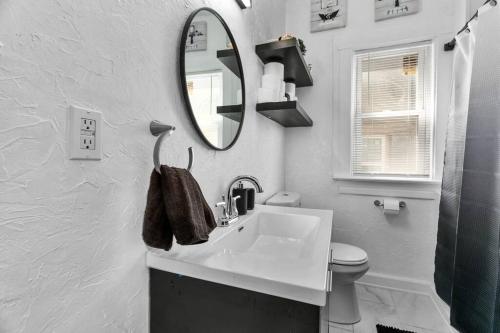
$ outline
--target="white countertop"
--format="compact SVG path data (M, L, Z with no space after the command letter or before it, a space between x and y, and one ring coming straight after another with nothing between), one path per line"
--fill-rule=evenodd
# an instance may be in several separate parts
M333 212L328 210L322 210L256 205L255 210L251 211L229 227L217 227L210 235L210 240L204 244L189 246L181 246L175 243L169 252L151 248L147 254L147 267L204 280L321 306L326 305L326 291L330 241L332 228Z

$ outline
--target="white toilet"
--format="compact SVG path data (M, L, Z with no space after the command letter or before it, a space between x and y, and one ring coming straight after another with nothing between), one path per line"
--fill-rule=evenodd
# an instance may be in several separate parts
M351 245L340 243L331 243L332 255L332 259L330 268L333 273L333 284L332 291L329 296L329 321L340 324L353 324L359 322L361 319L354 282L363 276L369 269L367 252L357 247Z
M270 198L266 201L266 205L276 206L293 207L300 207L301 205L301 194L294 192L282 191L275 194Z
M330 264L330 269L333 273L332 278L333 282L332 291L329 296L329 307L328 321L341 324L354 324L361 320L356 292L354 282L363 276L369 269L367 252L357 247L351 245L339 243L331 243L332 255L332 260ZM301 196L296 192L277 192L275 195L266 201L266 205L295 207L299 207L301 202Z

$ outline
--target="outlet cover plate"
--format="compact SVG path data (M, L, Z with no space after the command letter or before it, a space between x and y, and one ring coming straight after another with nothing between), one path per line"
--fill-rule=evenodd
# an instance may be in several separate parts
M68 130L69 158L72 160L102 160L102 113L98 111L88 109L76 106L70 106L68 116Z

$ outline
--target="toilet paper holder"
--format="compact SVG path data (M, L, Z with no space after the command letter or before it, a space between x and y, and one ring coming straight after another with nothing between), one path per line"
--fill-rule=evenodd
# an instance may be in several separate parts
M375 200L374 203L375 206L380 207L384 207L383 201L382 203L380 200ZM401 208L405 208L407 206L406 202L402 201L399 201L399 207Z

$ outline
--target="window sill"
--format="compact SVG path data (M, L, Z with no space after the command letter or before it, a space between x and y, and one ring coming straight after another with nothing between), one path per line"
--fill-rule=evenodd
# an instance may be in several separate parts
M334 176L333 179L337 181L344 181L367 182L385 183L402 184L419 184L440 185L442 180L430 179L409 178L403 177L369 177L347 176Z
M338 188L339 194L364 196L383 197L405 198L425 200L439 200L441 187L440 189L441 180L423 179L375 177L334 176L333 179L342 182Z

